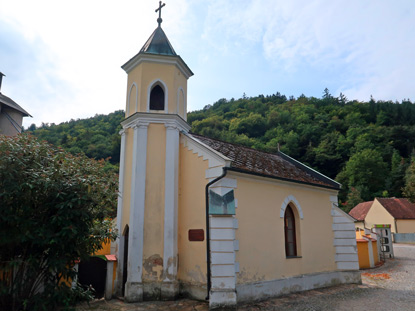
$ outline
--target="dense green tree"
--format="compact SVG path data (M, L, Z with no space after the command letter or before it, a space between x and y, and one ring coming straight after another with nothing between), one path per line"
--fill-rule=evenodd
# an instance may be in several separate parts
M392 156L391 161L391 167L389 175L386 181L386 188L388 192L388 196L397 197L402 196L402 190L405 184L405 172L407 168L407 165L404 159L400 156L399 152L395 149Z
M344 211L348 213L350 210L360 203L364 201L361 196L361 192L360 188L352 187L351 187L347 195L347 198L343 205L343 207Z
M40 139L44 140L58 147L61 147L73 154L83 153L92 158L97 159L106 159L113 164L118 164L120 148L114 148L114 145L119 145L120 137L118 133L121 128L120 122L124 119L124 111L117 111L108 115L97 115L92 118L80 120L72 120L56 125L43 124L38 128L33 125L26 130Z
M69 309L78 301L90 298L89 292L79 287L73 288L63 281L73 278L76 273L73 269L74 261L85 259L101 247L104 239L115 238L116 233L113 229L110 219L115 213L117 194L117 179L115 174L104 170L104 161L98 162L83 156L74 156L67 152L40 141L29 135L24 134L14 137L0 136L0 269L2 273L0 280L0 304L2 310L48 310Z
M362 199L366 201L373 199L374 196L380 196L385 187L385 182L387 175L387 165L383 160L380 152L372 149L365 149L359 152L358 152L351 156L344 169L339 174L337 178L345 187L345 189L349 189L353 187L360 189Z
M415 158L412 158L409 166L406 171L405 178L405 185L403 189L403 193L411 202L415 203Z

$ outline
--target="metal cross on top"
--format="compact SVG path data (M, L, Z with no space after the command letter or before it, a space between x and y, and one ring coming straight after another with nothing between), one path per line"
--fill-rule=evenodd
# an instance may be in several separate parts
M157 20L158 24L159 28L162 22L161 13L162 6L163 8L165 5L165 3L162 4L162 1L159 1L159 8L155 10L156 13L159 12L159 16Z

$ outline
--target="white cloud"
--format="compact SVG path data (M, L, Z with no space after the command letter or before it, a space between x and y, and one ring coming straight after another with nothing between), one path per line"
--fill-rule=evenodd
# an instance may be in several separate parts
M288 91L294 94L320 94L327 85L334 95L343 92L349 98L367 100L371 94L378 99L415 99L415 90L411 83L415 77L415 61L412 55L415 47L415 39L412 32L415 27L415 8L410 0L395 2L384 0L336 0L297 1L267 0L213 0L206 2L195 0L168 1L163 11L163 27L174 47L196 74L189 82L189 108L197 109L222 97L241 95L249 86L251 96L276 92L275 86L288 82L280 80L287 76L293 84ZM0 22L8 26L17 41L16 33L20 35L18 53L10 53L0 46L0 64L8 70L3 89L35 117L24 122L27 127L31 122L60 122L125 108L126 76L120 66L137 53L156 26L158 1L145 1L127 0L119 2L90 0L65 2L50 0L24 0L16 1L0 0ZM266 79L261 82L261 69Z
M371 93L378 92L381 97L389 98L407 96L415 97L415 92L406 82L414 79L414 71L405 68L415 69L414 59L407 51L413 51L415 42L412 32L415 27L415 16L412 1L393 2L387 1L331 1L327 0L313 1L284 1L260 0L254 1L213 1L208 7L204 37L213 47L219 47L223 53L238 52L237 48L241 45L250 48L261 42L263 55L272 67L288 72L301 72L304 65L310 66L316 71L325 71L328 76L334 69L340 72L333 78L338 80L338 91L349 92L352 97L356 96L360 99L367 99ZM387 76L396 78L390 80Z

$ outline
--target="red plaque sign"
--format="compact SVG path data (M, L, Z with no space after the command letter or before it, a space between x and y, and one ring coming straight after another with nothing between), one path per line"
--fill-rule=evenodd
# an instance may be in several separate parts
M189 241L204 241L204 230L202 229L190 229L188 232L188 237Z

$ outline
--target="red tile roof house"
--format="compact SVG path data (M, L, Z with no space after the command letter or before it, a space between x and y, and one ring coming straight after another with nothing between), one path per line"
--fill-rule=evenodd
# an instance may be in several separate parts
M364 202L359 204L350 211L348 214L356 219L355 226L361 228L365 227L369 229L373 227L376 224L391 224L391 233L404 234L414 234L415 238L415 204L410 202L407 198L375 198L375 201Z

